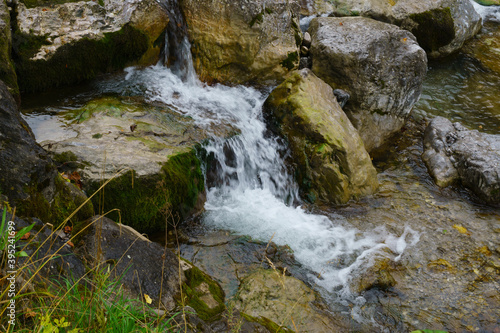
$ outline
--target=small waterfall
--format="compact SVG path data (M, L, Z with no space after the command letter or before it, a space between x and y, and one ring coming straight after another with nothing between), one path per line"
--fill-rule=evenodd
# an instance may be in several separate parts
M112 84L106 82L102 88L119 93L124 92L145 95L148 100L164 103L193 119L201 127L212 133L212 140L204 147L211 162L207 167L207 198L203 220L206 226L230 231L264 241L272 240L279 245L289 245L294 252L295 258L305 267L311 271L310 279L328 295L349 300L351 296L348 286L351 273L370 263L370 258L389 249L394 255L392 259L398 260L406 247L418 241L418 235L408 227L400 237L391 234L382 228L366 233L347 227L343 217L309 214L300 204L297 187L284 162L286 147L279 139L269 134L262 113L262 106L269 93L242 86L230 87L218 84L209 86L199 81L194 73L190 78L192 66L187 37L174 34L175 38L169 37L168 55L176 57L174 62L167 61L170 67L165 67L163 63L144 69L128 68L126 80ZM235 134L229 137L220 136L212 129L229 125Z

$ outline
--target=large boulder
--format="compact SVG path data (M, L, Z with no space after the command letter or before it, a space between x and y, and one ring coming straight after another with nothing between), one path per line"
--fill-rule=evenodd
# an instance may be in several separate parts
M164 37L164 32L168 22L167 10L155 0L140 1L136 0L125 2L114 0L70 2L58 4L48 4L38 1L20 0L16 7L16 25L13 38L14 57L21 91L38 91L48 87L69 84L91 78L100 73L123 68L128 65L137 64L149 65L158 61Z
M427 60L425 52L420 48L412 34L393 25L361 17L329 18L315 18L311 23L309 30L312 37L311 56L313 61L312 69L315 74L333 87L347 91L352 96L343 109L360 134L368 151L380 146L392 135L401 129L413 106L420 97L423 82L427 69Z
M17 78L11 57L12 44L10 22L10 13L5 0L0 0L0 78L7 86L12 94L19 103L19 88L17 82Z
M92 100L81 108L61 114L60 120L71 130L66 138L60 137L56 140L45 140L41 142L51 152L55 154L54 159L70 169L64 171L69 175L76 171L80 175L83 188L90 194L94 193L104 181L114 179L104 187L104 198L94 197L94 204L101 202L105 205L99 208L105 211L117 208L121 210L121 221L143 232L152 232L165 229L166 218L172 223L198 212L203 208L204 198L204 179L195 148L207 135L195 125L193 120L167 108L163 105L154 106L136 98L103 97ZM118 177L114 178L120 170L124 171ZM118 215L114 213L110 217L118 219Z
M237 309L252 317L277 323L286 330L302 332L338 332L347 330L349 323L343 321L340 317L334 318L329 312L324 310L325 305L319 296L303 282L295 278L283 274L279 271L260 269L244 279L237 294L235 305Z
M376 172L369 156L358 133L340 107L333 93L333 89L307 69L292 72L288 78L271 93L264 105L265 112L272 116L273 127L288 140L296 170L296 176L302 195L312 201L316 199L329 202L344 203L353 198L373 193L378 185Z
M422 157L430 173L439 186L447 186L458 181L471 190L481 199L488 203L496 206L500 205L500 136L489 134L467 129L458 123L453 124L448 120L442 117L435 117L424 132L424 152Z
M187 24L195 68L201 80L209 82L219 82L236 84L251 83L263 85L282 80L287 73L298 66L299 58L298 48L301 44L301 34L298 21L299 7L296 0L288 1L273 0L269 1L259 0L255 1L184 0L180 2Z
M416 37L419 43L426 51L430 58L443 57L460 49L465 41L478 33L481 28L481 18L474 9L469 0L382 0L340 0L335 2L334 14L339 15L359 15L397 25L404 29L411 31Z
M17 205L19 216L35 216L56 225L63 221L86 200L86 196L74 186L61 178L52 160L44 149L37 144L33 134L27 123L21 117L15 101L4 83L0 80L0 192L7 197L11 205ZM75 223L80 220L87 218L93 214L92 204L86 204L71 221Z

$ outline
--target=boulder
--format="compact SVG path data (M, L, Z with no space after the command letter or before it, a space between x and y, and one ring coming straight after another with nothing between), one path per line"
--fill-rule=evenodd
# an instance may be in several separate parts
M135 0L124 2L116 0L69 2L49 5L42 1L20 0L15 8L17 16L13 39L14 57L20 85L22 91L38 91L53 86L65 85L92 78L99 73L120 69L133 64L149 65L158 61L164 38L164 31L168 22L167 10L155 0Z
M7 86L11 94L12 94L19 104L20 100L19 91L16 74L11 57L12 45L10 22L10 13L5 0L0 0L0 78Z
M424 152L422 157L431 175L439 186L448 186L454 182L459 181L487 203L496 206L500 205L500 136L489 134L467 129L458 123L453 124L448 120L442 117L435 117L424 132Z
M72 231L77 240L76 251L87 263L91 267L98 265L108 264L112 277L120 277L122 286L132 298L143 300L145 294L151 298L152 306L161 310L171 311L181 304L186 304L192 307L200 318L207 321L215 320L225 308L224 303L224 294L220 286L207 275L191 264L181 259L172 250L150 241L132 228L118 224L108 218L100 216L95 216L87 221L86 228ZM182 295L186 298L181 302Z
M296 332L338 332L347 330L349 323L333 317L329 312L325 311L325 305L318 295L301 281L295 278L283 275L280 271L260 269L244 279L240 287L234 306L240 311L252 317L274 322L286 329ZM274 331L279 331L277 326Z
M420 96L427 69L427 60L425 52L420 48L412 34L393 25L366 18L358 17L332 18L313 18L309 31L312 37L312 44L310 52L313 61L312 71L335 89L342 89L350 93L350 99L343 109L353 124L358 130L368 151L380 146L391 136L400 130Z
M317 200L338 203L344 203L351 199L373 193L378 185L376 171L358 133L340 107L336 100L332 88L307 69L292 72L288 78L271 93L264 105L264 110L271 118L272 127L288 141L292 154L293 163L296 170L296 178L301 190L301 195L311 201Z
M19 216L29 216L38 217L44 221L50 221L53 225L57 225L69 217L73 211L85 202L86 196L73 185L63 180L57 171L54 163L45 150L36 143L33 133L27 124L21 117L14 100L4 83L0 81L0 192L7 197L12 206L17 205L17 212ZM82 207L79 211L70 221L74 223L87 218L93 214L93 206L89 203Z
M429 58L436 58L448 55L460 49L465 41L478 33L481 28L481 18L477 13L469 0L422 0L418 1L408 0L340 0L335 2L334 14L339 16L358 15L397 25L411 32L417 39L421 47L426 50Z
M238 84L251 83L261 85L266 85L282 80L287 73L298 66L299 60L298 50L301 45L301 33L298 22L299 8L297 1L263 0L252 1L204 0L182 0L180 4L184 14L188 28L189 36L195 69L201 80L208 82L220 82L228 84Z
M114 179L104 187L104 202L100 209L106 211L117 208L121 210L121 221L143 232L152 232L165 229L167 216L170 222L176 222L200 211L203 207L205 191L203 174L195 150L196 146L208 136L194 124L193 120L167 108L163 105L154 106L136 98L103 97L92 100L81 108L64 113L60 119L73 134L57 141L46 140L41 143L54 155L54 159L70 169L64 170L68 175L78 171L84 189L90 194L94 193L104 181ZM93 203L98 204L100 199L96 195ZM118 214L114 213L109 216L118 220Z
M500 24L489 22L483 27L483 32L467 42L462 50L466 54L478 60L482 66L500 75L500 63L498 60L500 56Z

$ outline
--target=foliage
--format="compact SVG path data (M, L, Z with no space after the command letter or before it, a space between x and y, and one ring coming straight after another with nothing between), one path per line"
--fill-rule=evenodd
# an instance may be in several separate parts
M24 236L28 234L35 224L23 228L16 233L15 231L15 227L8 222L6 220L7 209L3 209L2 219L0 225L0 251L2 254L2 259L5 253L10 260L13 258L10 253L7 255L9 246L9 244L16 244ZM27 256L26 252L22 251L18 251L13 254L16 257L23 256ZM9 239L9 235L15 236ZM2 260L2 264L4 261Z

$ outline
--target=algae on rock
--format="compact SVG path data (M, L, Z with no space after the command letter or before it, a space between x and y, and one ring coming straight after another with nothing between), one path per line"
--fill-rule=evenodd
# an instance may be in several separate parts
M295 176L300 188L302 196L312 203L316 200L338 203L344 203L354 198L373 193L378 185L376 172L366 151L359 135L336 101L332 88L313 74L309 69L292 72L290 76L270 94L264 105L264 110L271 119L273 128L287 139L292 152L293 164L295 168Z

